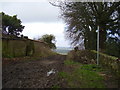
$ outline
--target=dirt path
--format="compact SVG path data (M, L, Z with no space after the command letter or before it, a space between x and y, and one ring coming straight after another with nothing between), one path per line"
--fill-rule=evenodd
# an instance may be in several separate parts
M45 58L42 60L30 60L25 62L24 60L18 61L7 61L8 62L10 63L4 64L3 64L3 73L2 80L3 88L48 88L52 87L56 85L60 85L59 78L57 78L57 73L62 70L63 64L64 59L65 61L66 56L60 55L56 55L56 56ZM55 73L53 73L48 76L47 75L49 71L52 71L50 70L54 70ZM3 62L4 63L6 62L4 59Z
M2 70L2 82L3 88L50 88L56 86L60 86L61 88L65 88L67 87L67 83L64 78L59 78L58 76L58 72L72 72L74 67L74 65L70 66L71 67L66 67L64 64L64 59L65 61L66 57L65 55L56 55L51 57L36 59L28 60L24 60L24 58L19 60L3 60L2 65L3 63ZM105 74L107 73L99 73L105 77L105 86L108 88L114 88L118 87L116 83L113 82L117 80L115 79L110 75ZM49 75L48 72L50 72L52 70L56 73L53 73Z

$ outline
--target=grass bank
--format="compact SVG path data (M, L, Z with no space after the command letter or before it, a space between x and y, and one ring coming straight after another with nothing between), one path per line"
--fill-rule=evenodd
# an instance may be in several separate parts
M101 67L98 66L94 64L85 65L80 63L68 60L64 61L64 63L66 68L65 71L57 73L59 74L57 75L61 78L64 78L67 83L67 87L72 88L105 88L105 86L103 82L104 78L103 77L99 75L99 71L100 72L102 71Z

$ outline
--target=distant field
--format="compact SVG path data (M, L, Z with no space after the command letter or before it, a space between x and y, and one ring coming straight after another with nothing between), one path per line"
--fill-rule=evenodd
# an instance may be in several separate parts
M52 51L54 51L60 54L67 55L68 52L72 50L72 48L68 47L56 47L58 48Z

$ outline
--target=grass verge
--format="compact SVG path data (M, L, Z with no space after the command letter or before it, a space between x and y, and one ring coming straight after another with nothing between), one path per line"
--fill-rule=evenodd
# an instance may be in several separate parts
M98 74L98 72L102 71L101 67L98 66L93 64L87 65L80 64L80 63L68 60L67 60L64 62L65 66L72 66L73 64L73 68L72 71L64 72L60 72L59 71L58 76L65 79L67 83L68 86L66 87L75 88L105 88L104 84L103 83L103 77ZM75 66L77 67L74 67Z

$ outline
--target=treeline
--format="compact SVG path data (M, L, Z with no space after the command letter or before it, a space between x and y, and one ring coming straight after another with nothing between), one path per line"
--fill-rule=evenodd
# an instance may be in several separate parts
M8 15L3 12L0 13L2 16L2 32L3 34L16 36L20 35L20 32L21 34L23 30L25 26L24 27L21 23L23 22L21 20L17 18L17 15L13 15L13 16Z
M25 38L28 39L28 37L27 36L23 36L22 31L23 31L25 26L24 27L21 23L23 22L21 20L17 18L17 15L13 15L13 16L8 15L3 12L0 13L0 14L2 17L2 35L3 33L2 37L4 38L8 37L6 38L15 38L13 39L20 37L21 39ZM56 43L55 36L51 34L49 35L50 34L46 34L41 37L35 40L37 40L42 41L48 44L49 48L54 49L56 48L55 41Z
M54 2L50 2L51 4L60 8L61 12L61 16L65 22L66 24L66 35L69 40L70 38L71 44L75 45L74 46L78 45L78 47L81 43L81 40L85 39L84 40L85 49L96 50L97 45L97 29L99 25L100 41L100 49L101 51L106 53L112 55L119 57L120 57L120 29L119 25L120 19L120 1L118 2L74 2L60 1L56 2L58 1Z

